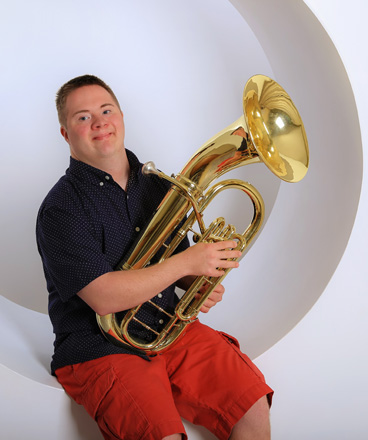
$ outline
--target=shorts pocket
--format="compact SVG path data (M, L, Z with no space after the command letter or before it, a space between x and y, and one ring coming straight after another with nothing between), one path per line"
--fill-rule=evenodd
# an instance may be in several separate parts
M84 391L82 399L82 403L85 408L92 418L96 419L96 414L102 401L112 388L115 382L116 378L113 368L110 368L97 377L92 381Z
M234 337L224 332L220 331L218 332L229 344L234 345L239 349L240 349L240 345L237 339Z
M223 339L229 344L238 355L259 378L263 381L265 380L263 375L262 373L247 355L241 351L239 341L234 337L224 332L218 331L218 332Z
M89 387L83 397L84 402L83 404L87 411L95 420L99 426L100 430L110 439L115 439L136 440L142 438L148 432L150 425L135 400L130 394L116 373L114 367L103 372Z

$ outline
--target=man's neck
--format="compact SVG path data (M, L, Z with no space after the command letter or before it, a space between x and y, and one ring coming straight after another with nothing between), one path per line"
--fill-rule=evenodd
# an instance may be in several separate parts
M101 158L96 161L82 160L84 159L76 157L71 151L71 156L75 159L87 163L87 164L104 171L110 174L113 178L115 182L119 184L124 190L126 190L129 177L130 173L130 167L125 148L121 152L113 157L105 158Z
M109 173L113 177L114 181L120 185L122 189L126 190L129 177L130 173L130 167L126 152L125 148L120 156L111 160L109 160L104 163L103 170Z

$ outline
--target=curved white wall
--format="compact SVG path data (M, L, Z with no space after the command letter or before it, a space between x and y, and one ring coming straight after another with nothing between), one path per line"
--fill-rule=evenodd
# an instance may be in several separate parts
M101 10L99 2L93 0L88 9L71 1L56 6L44 1L28 3L16 1L6 7L1 15L2 55L7 62L1 72L3 104L0 113L4 126L1 165L5 191L1 191L2 221L2 278L0 293L12 301L1 300L3 323L7 317L6 331L2 331L0 379L7 384L1 397L1 424L7 438L49 438L48 426L37 428L35 421L42 413L33 408L23 425L13 423L27 407L27 394L38 396L40 405L51 399L56 411L48 414L49 425L58 424L58 438L100 438L91 424L81 429L82 411L69 401L47 372L47 350L37 347L38 326L50 331L46 316L17 305L42 312L46 311L46 293L34 241L34 217L45 192L67 166L67 148L59 135L52 98L59 85L73 76L89 72L99 75L112 85L122 102L126 117L128 147L135 149L144 160L153 159L166 172L176 172L199 145L237 118L241 110L241 92L246 79L256 72L271 75L289 91L299 109L305 123L311 149L311 167L306 179L297 185L282 184L259 165L235 173L252 182L266 198L268 220L260 237L242 262L242 267L227 280L228 297L205 320L238 336L243 346L253 357L262 354L257 360L277 393L272 413L274 439L347 438L364 439L367 429L362 412L364 394L357 391L366 385L367 356L363 352L367 335L364 267L367 260L367 239L364 230L367 215L366 190L364 185L355 224L361 186L367 171L362 169L362 146L358 115L366 150L367 134L362 122L367 113L367 97L361 72L362 56L349 49L363 44L365 33L362 16L367 9L363 1L353 0L346 11L341 1L264 0L259 2L248 0L187 2L183 5L162 0L153 2L146 0L137 2L110 2L110 8ZM189 426L190 438L211 438L208 434ZM231 222L244 213L229 207ZM27 319L39 322L27 336ZM21 326L14 317L25 316ZM46 336L42 346L52 339Z
M350 100L345 101L347 84L343 77L336 75L336 64L331 57L335 49L322 38L318 40L321 50L316 52L316 62L327 61L332 70L331 87L336 87L336 104L339 116L333 121L334 131L343 136L345 147L337 150L338 159L331 157L331 167L339 160L344 164L346 158L360 146L360 135L363 148L360 165L356 170L356 176L362 183L359 205L349 242L341 260L322 296L303 320L285 337L267 352L258 358L257 362L275 386L276 394L272 415L274 439L352 439L365 440L368 434L368 426L366 414L368 379L367 380L368 360L366 350L368 339L367 313L368 309L366 268L368 259L366 226L368 222L367 168L363 166L368 150L367 118L368 114L368 94L366 84L366 75L368 64L365 46L368 37L366 22L368 7L364 0L354 0L349 2L322 0L305 0L307 4L318 18L331 38L348 74L357 107L361 128L355 126L355 111ZM340 173L341 186L336 201L336 218L344 214L340 201L349 198L353 204L360 193L351 194L345 187L346 171L342 166ZM331 134L320 127L319 134L321 141L320 150L323 159L323 145L329 141ZM323 115L326 108L324 100L317 100L314 110L330 119L331 114ZM326 183L333 200L334 189L330 184L327 172ZM340 235L333 222L330 226L337 241ZM353 138L345 133L346 128L354 130ZM271 66L275 66L270 57Z

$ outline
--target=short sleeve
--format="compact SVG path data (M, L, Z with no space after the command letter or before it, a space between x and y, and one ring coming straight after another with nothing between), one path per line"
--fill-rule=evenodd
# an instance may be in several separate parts
M55 290L59 293L61 300L65 302L96 278L113 270L102 251L102 247L92 226L84 214L71 213L59 207L51 206L40 211L37 224L37 238L38 248L42 258L45 272L49 283L52 283L51 290Z

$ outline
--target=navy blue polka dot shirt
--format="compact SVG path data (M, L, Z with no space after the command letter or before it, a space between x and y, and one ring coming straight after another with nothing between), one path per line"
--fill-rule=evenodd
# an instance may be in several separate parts
M126 255L140 232L149 220L169 188L168 182L155 176L144 176L141 171L142 165L131 151L126 149L130 166L130 175L126 192L121 188L108 173L71 158L70 165L65 174L50 191L41 205L37 219L36 232L38 249L42 260L49 296L49 314L55 334L54 353L51 364L51 370L53 374L57 368L98 358L106 355L120 353L132 353L127 349L119 347L106 340L98 326L95 312L76 294L84 287L98 277L113 270ZM165 310L172 311L177 303L174 286L170 286L153 299ZM142 307L140 319L159 331L163 320L162 313L152 307L147 312ZM189 245L186 238L178 248L177 252L185 249ZM149 339L149 335L137 329L137 336Z

